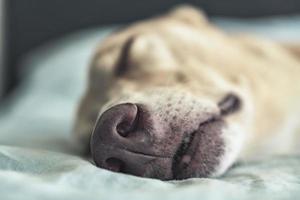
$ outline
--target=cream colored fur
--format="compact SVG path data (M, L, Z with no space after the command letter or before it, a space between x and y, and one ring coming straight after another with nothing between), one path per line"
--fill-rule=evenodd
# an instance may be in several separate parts
M193 100L198 101L199 109L206 110L217 110L216 103L230 91L236 94L242 99L242 106L240 110L225 119L228 125L228 130L224 130L223 136L226 144L226 153L218 170L215 175L222 174L236 159L247 160L275 154L285 154L298 153L300 142L300 61L297 57L298 47L287 48L270 41L250 36L229 34L223 32L209 22L201 12L191 7L184 6L176 9L165 15L152 19L134 24L127 28L111 35L103 42L96 53L90 69L88 87L80 105L75 126L75 137L77 146L88 148L89 140L96 118L104 111L113 105L123 102L135 102L149 104L151 108L159 113L159 107L170 95L175 100L181 96L187 97L186 105ZM118 76L114 74L123 46L130 38L134 39L129 55L130 68L122 75ZM151 102L156 102L154 106Z

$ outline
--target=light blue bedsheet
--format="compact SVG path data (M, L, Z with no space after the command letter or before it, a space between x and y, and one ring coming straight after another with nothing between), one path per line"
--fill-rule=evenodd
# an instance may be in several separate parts
M0 199L62 199L66 200L87 199L131 199L135 200L146 199L251 199L300 199L300 157L295 156L270 158L260 162L239 163L223 176L218 179L193 179L176 182L165 182L115 173L100 169L76 155L70 144L70 135L76 107L85 87L87 67L94 49L100 40L115 28L107 28L84 31L59 40L40 49L27 56L22 65L25 78L21 85L8 100L0 105ZM271 38L293 41L300 39L300 17L296 16L278 20L270 19L242 22L238 20L231 20L215 19L226 31L245 31L259 34Z

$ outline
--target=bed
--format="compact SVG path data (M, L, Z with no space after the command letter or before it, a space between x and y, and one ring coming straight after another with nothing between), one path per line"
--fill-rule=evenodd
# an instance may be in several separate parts
M66 36L37 49L26 56L21 63L21 73L24 78L19 86L0 106L0 199L73 199L173 199L292 199L300 199L300 156L281 156L268 158L262 161L244 162L237 163L222 177L212 179L206 178L197 178L180 181L173 181L165 182L157 180L136 177L129 175L115 173L95 167L92 163L79 156L72 146L70 139L77 105L86 86L87 68L96 45L107 35L119 26L110 26L83 30ZM245 32L259 35L272 39L288 42L300 42L300 16L294 15L293 16L247 20L216 18L212 20L228 32Z

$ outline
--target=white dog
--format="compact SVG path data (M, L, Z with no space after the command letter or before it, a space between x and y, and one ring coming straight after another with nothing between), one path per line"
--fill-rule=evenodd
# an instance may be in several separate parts
M210 24L201 12L193 8L184 6L162 16L135 24L108 37L101 45L95 56L90 69L88 87L80 105L75 130L77 145L91 150L92 156L97 166L115 171L165 180L217 176L223 173L238 159L253 159L269 155L297 153L300 146L300 83L300 52L298 48L288 48L276 43L247 36L228 35Z

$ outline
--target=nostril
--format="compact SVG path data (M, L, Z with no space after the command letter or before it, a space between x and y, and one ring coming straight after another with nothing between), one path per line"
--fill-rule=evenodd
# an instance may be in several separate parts
M117 158L108 158L106 161L107 169L115 172L122 172L125 166L125 163L121 160Z
M127 137L129 133L132 128L133 127L129 124L125 122L120 123L119 125L117 125L116 129L119 135L121 135L123 137Z
M137 122L137 117L138 119L137 114L135 118L136 119L129 121L124 121L118 124L116 128L117 133L123 137L127 137L131 131L135 130L135 129Z
M136 128L136 123L138 116L138 107L136 104L130 103L122 103L124 104L119 104L112 107L105 111L101 116L96 123L96 125L92 135L91 141L95 140L102 140L109 139L111 135L113 137L117 135L119 136L126 137Z
M135 130L138 118L138 108L136 105L132 104L128 104L126 105L134 106L135 109L127 110L127 113L123 113L124 116L123 117L121 121L116 126L116 130L119 135L123 137L127 137L131 131Z

